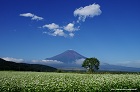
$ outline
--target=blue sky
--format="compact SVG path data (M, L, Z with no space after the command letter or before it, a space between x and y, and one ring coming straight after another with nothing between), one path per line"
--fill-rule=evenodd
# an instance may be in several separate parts
M0 12L1 10L0 19L0 57L7 57L18 58L26 60L39 60L47 58L53 56L62 52L69 49L72 49L83 55L87 57L97 57L100 61L110 63L116 63L135 62L140 63L140 19L140 0L72 0L13 0L0 0Z

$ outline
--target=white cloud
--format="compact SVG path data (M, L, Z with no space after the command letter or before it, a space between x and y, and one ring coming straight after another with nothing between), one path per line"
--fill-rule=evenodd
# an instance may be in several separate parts
M53 33L51 34L54 36L64 36L65 38L66 34L62 31L64 30L59 29L55 29Z
M20 14L20 16L27 17L33 17L35 15L31 13L23 13L25 14Z
M79 27L81 27L76 25L78 24L79 26L79 22L82 21L84 22L87 17L92 17L100 15L102 12L100 9L100 5L99 4L94 4L96 3L83 7L81 7L77 9L73 12L75 17L77 16L78 18L77 22L73 21L74 22L69 23L66 25L60 26L57 24L53 23L44 25L40 27L37 28L46 28L50 30L46 31L43 31L43 34L48 34L52 36L57 36L70 37L74 37L75 35L75 31L80 30ZM38 20L36 21L41 20L43 20L43 18L31 13L22 13L24 14L20 14L19 16L26 17L30 17L32 21L33 20Z
M77 30L79 30L79 25L76 29L76 27L74 27L74 23L69 23L68 25L64 26L63 27L58 25L59 24L51 23L52 24L47 24L41 27L43 28L47 28L51 31L49 32L44 31L43 33L46 34L48 34L54 36L62 36L67 37L68 36L73 37L74 35L74 33L71 33Z
M86 59L82 58L81 59L77 59L75 62L76 64L81 65L82 65L83 61Z
M61 28L58 24L52 23L51 24L47 24L42 27L44 28L48 28L48 29L52 31L50 32L42 32L44 33L48 33L49 35L56 36L62 36L66 37L67 36L66 33L65 34L62 26Z
M63 62L55 60L43 60L41 61L49 64L63 64Z
M32 20L43 20L43 18L35 15L32 17Z
M49 32L42 32L46 34L47 33L50 35L55 36L62 36L66 37L66 35L63 30L64 29L60 29L62 28L58 25L54 23L50 23L52 24L47 24L43 26L43 28L47 28L52 31Z
M58 29L59 27L60 26L54 23L51 24L47 24L43 26L43 28L47 28L51 30Z
M119 65L129 67L131 67L140 68L140 60L136 61L127 61L121 62L116 65Z
M19 59L8 57L4 57L3 59L7 61L11 61L15 62L20 63L24 61L23 59Z
M73 23L70 23L64 27L64 31L65 30L69 32L72 32L80 29L76 28L75 28Z
M55 60L32 60L33 63L39 63L52 64L63 64L63 62Z
M70 37L74 37L75 35L75 33L74 32L81 29L79 29L80 26L75 27L76 22L75 24L75 22L71 23L68 23L68 24L64 26L60 26L57 24L53 23L44 25L42 28L47 28L51 31L49 32L44 31L46 32L42 32L45 33L46 35L46 33L53 36L59 36ZM75 10L74 12L74 16L78 16L77 24L79 24L80 21L83 21L84 22L87 17L92 17L100 15L102 12L100 9L100 5L96 4L93 4L88 6L82 7L81 7Z
M94 4L88 6L82 7L79 8L74 11L74 16L78 16L78 22L81 21L83 21L84 22L87 17L92 17L100 15L102 12L100 9L100 5L94 3Z
M43 18L38 16L31 13L22 13L24 14L20 14L20 16L25 17L31 17L31 20L38 20L36 21L40 20L43 20Z
M74 33L69 33L70 38L71 37L74 37Z

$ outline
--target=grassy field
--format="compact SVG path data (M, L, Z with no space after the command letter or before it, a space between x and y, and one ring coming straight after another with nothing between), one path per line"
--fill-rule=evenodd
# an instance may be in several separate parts
M85 74L67 73L57 73L39 72L23 72L5 71L0 71L0 92L110 92L110 91L114 92L115 90L118 92L120 92L120 90L126 90L121 92L131 92L132 90L136 91L140 90L140 75L138 74Z

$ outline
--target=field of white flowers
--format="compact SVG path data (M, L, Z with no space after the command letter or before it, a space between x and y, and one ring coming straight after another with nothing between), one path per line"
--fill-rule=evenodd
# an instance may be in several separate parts
M57 73L39 72L24 72L0 71L0 92L105 92L103 91L108 92L112 91L113 92L116 90L127 90L124 92L129 92L133 90L137 91L140 90L140 75L138 74L85 74L67 73Z

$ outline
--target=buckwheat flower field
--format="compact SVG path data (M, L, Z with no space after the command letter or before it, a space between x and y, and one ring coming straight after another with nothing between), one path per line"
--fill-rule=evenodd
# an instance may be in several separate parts
M140 89L140 74L86 74L68 73L57 73L39 72L24 72L0 71L0 92L105 92L113 91L112 92L119 90L127 90L124 92L131 92L132 90L139 91Z

